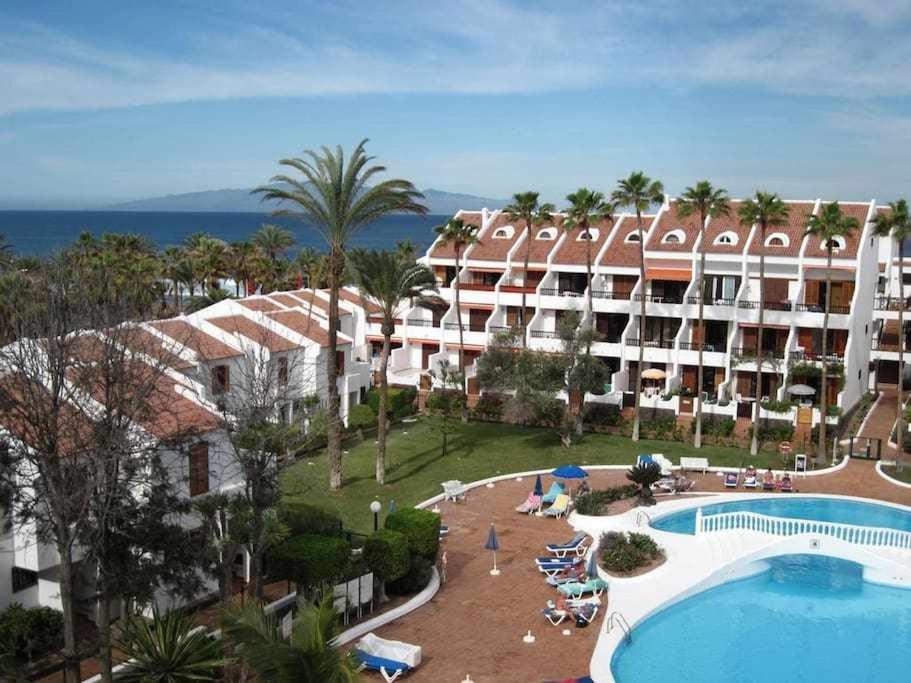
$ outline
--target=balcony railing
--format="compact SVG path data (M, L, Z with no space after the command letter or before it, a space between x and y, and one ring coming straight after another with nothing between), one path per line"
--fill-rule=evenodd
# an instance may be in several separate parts
M581 292L565 288L542 288L540 291L541 295L548 296L564 296L578 298L584 296L584 292Z
M804 312L825 313L825 305L809 303L811 304L794 304L794 310L798 312ZM829 311L832 314L850 314L850 306L838 305L834 305L830 304Z
M668 295L635 294L635 301L640 302L644 300L647 302L663 304L682 304L682 296Z
M630 291L623 292L625 291L616 292L604 290L593 290L592 293L593 298L612 300L630 300Z
M457 323L446 322L445 325L445 329L450 330L459 330L459 324ZM463 331L469 331L469 324L466 323L462 323L461 327Z
M729 299L725 298L718 298L714 299L709 299L705 300L705 305L724 306L734 306L736 302L734 298ZM687 303L698 305L703 297L695 296L687 296Z
M842 362L844 358L844 353L829 352L824 356L820 353L805 350L803 351L794 351L790 352L789 357L791 361L802 361L806 360L813 361L820 361L825 360L830 363L833 362Z
M789 311L793 310L793 306L792 302L772 302L768 301L763 305L764 310L773 311ZM739 308L743 309L756 310L760 309L760 302L757 300L739 300L737 303Z
M716 343L707 343L705 344L689 342L681 342L678 347L682 350L686 350L699 351L701 346L705 352L725 352L726 348L726 342Z
M871 340L871 349L897 353L899 349L899 344L896 342L885 342L875 338ZM910 347L906 342L904 351L908 351Z
M509 326L497 325L491 325L488 329L491 334L495 334L504 332L508 331L513 328Z
M674 345L674 340L646 340L641 344L646 348L654 348L673 349ZM641 341L637 338L631 338L626 340L626 346L639 346Z
M555 339L559 337L555 331L537 330L531 330L530 334L532 338Z
M474 282L466 283L460 282L458 286L459 290L480 291L494 291L496 285L482 282Z
M422 327L439 327L439 323L431 320L421 319L407 319L405 323L409 326Z
M738 357L743 360L752 360L756 358L756 351L755 347L731 347L731 354ZM764 360L780 360L784 359L784 351L768 350L762 350L762 356Z

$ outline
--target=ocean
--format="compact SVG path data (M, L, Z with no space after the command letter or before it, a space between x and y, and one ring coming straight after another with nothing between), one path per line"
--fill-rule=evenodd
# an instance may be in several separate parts
M193 232L206 232L229 243L248 238L264 223L278 224L290 230L297 240L296 249L308 246L323 250L325 246L320 233L288 217L274 217L268 214L241 212L133 212L111 211L0 211L0 231L18 255L46 256L71 244L85 229L96 235L106 232L143 234L160 248L179 244ZM351 241L351 246L374 249L393 248L398 241L409 239L421 254L434 239L433 228L447 221L450 216L438 215L419 216L409 215L396 215L383 218L359 231Z

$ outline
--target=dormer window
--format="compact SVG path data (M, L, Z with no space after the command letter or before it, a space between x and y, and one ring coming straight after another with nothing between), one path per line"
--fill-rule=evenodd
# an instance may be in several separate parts
M627 243L639 243L640 239L638 232L634 231L629 233L626 237L624 241Z
M736 246L738 242L737 234L731 231L725 231L716 237L714 241L714 245L725 246Z
M514 230L513 226L505 226L495 230L493 234L493 239L511 239L514 234Z
M768 236L765 242L765 247L785 247L789 246L790 241L787 235L780 233L773 233L772 235Z
M589 228L579 233L576 241L596 241L599 237L599 230L596 228Z
M536 240L555 240L557 232L555 228L544 228L539 230L536 236Z
M674 229L665 234L661 243L671 245L680 244L684 243L686 236L682 229Z
M845 250L846 244L845 239L841 236L833 236L829 241L831 244L833 251ZM826 250L828 244L821 242L820 247L821 250Z

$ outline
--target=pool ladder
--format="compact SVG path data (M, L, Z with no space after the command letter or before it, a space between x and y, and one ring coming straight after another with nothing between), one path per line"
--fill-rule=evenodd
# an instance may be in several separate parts
M627 620L621 612L615 610L609 614L607 622L607 632L610 633L615 625L619 625L623 630L625 634L625 638L628 643L632 643L631 628Z
M650 516L647 512L640 510L637 514L635 522L637 527L641 527L643 518L647 521L650 526L652 521Z

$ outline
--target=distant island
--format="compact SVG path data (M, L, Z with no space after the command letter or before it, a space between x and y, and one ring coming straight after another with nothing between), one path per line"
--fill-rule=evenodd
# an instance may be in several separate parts
M275 203L262 202L259 196L250 194L250 189L221 189L154 197L99 207L100 210L142 212L223 212L266 213L275 209ZM443 215L454 214L458 209L503 208L509 200L482 197L466 194L454 193L433 189L421 190L425 196L424 203L428 208L430 214Z

